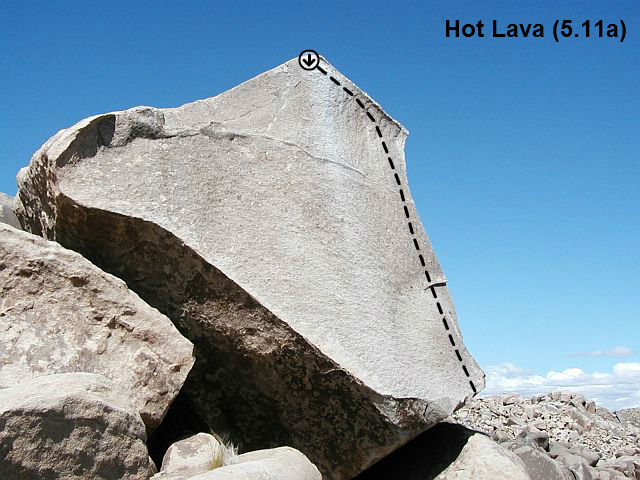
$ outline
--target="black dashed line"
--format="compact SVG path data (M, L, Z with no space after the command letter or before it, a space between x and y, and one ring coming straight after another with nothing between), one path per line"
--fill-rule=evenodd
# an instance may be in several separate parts
M365 110L368 117L372 122L377 123L372 114L366 110L363 103L351 90L346 87L342 87L343 91L350 96L354 97L359 107ZM448 334L449 341L454 348L455 353L462 366L463 371L467 377L471 377L465 364L464 366L462 357L459 350L455 348L456 344L452 335ZM435 283L428 287L432 294L434 299L437 299L437 293L435 289L436 286L445 286L447 283ZM450 329L446 317L442 316L443 326L448 332ZM435 302L440 315L444 314L443 308L440 302ZM408 221L408 225L411 236L415 234L412 222ZM387 157L391 170L395 170L395 166L391 157ZM386 143L383 139L381 143L386 154L390 153ZM419 243L414 236L413 241L416 251L420 251ZM476 394L477 390L472 380L468 380L472 391ZM425 261L423 255L419 253L418 257L422 266L425 267ZM334 76L330 76L331 81L338 86L342 85ZM401 201L406 202L403 189L399 189ZM376 124L376 132L379 138L383 138L381 130ZM400 179L397 173L393 173L397 185L401 185ZM426 269L424 272L428 283L431 283L431 278L429 273ZM327 71L318 65L316 69L326 76ZM404 209L406 218L410 218L407 206L405 204Z

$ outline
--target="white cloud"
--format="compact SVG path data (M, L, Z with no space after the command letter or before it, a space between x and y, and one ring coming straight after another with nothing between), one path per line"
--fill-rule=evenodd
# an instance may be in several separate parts
M635 351L629 348L622 346L616 346L609 350L600 350L589 352L579 352L570 354L569 356L574 357L618 357L616 358L629 357L635 355Z
M521 369L510 363L506 363L486 367L487 386L481 395L492 395L508 393L517 393L524 396L547 393L558 390L582 393L587 399L595 400L598 405L614 410L625 408L640 407L640 362L621 362L615 364L610 372L586 372L579 368L571 368L561 371L550 370L543 375Z

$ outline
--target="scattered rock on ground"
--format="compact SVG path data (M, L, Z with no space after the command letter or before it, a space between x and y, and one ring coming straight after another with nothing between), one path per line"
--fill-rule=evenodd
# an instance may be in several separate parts
M197 347L197 361L184 389L214 432L229 433L248 450L286 444L298 448L320 467L327 479L348 479L445 417L484 386L484 375L464 346L444 276L419 219L407 183L403 146L408 132L331 65L321 62L352 96L317 71L303 71L295 59L220 95L173 109L139 108L92 117L56 134L34 156L29 167L19 172L19 217L27 230L59 241L123 280L150 304L169 316Z
M548 395L539 395L529 398L509 395L475 398L451 417L461 424L487 433L518 454L529 468L532 479L539 478L555 478L546 473L541 477L536 477L530 468L534 461L545 465L544 469L570 469L574 477L581 479L607 480L611 478L640 478L640 471L636 472L635 465L640 465L640 429L632 420L636 408L613 413L578 394L567 392L553 392ZM534 437L549 439L548 454L543 443L535 445Z
M50 479L83 480L94 478L109 480L129 479L133 480L148 479L156 469L150 461L145 443L145 426L136 410L128 398L122 395L117 386L102 376L88 373L67 373L43 376L0 390L0 477L4 480L46 480Z
M0 223L0 346L0 388L11 387L27 379L54 373L85 372L101 374L113 381L130 398L150 430L157 426L180 389L193 363L192 344L181 335L167 317L145 303L120 280L103 272L77 253L68 250L55 243Z

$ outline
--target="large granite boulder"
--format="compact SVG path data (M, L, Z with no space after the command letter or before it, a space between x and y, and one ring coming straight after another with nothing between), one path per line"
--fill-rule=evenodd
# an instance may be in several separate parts
M248 451L286 444L298 448L317 464L327 479L347 479L447 416L484 386L484 375L463 344L447 283L420 221L408 187L403 147L408 132L362 91L325 61L315 71L304 71L294 59L216 97L169 109L143 107L92 117L56 134L34 156L29 167L19 172L19 217L27 229L78 251L109 272L123 278L143 299L169 316L195 345L197 362L184 390L214 432L227 432Z
M101 374L113 381L122 392L130 397L150 430L157 426L180 389L194 361L192 355L193 345L180 334L168 318L144 302L120 280L102 271L77 253L63 248L58 244L0 223L0 346L0 388L11 387L27 379L54 373L85 372Z
M14 207L14 198L1 192L0 193L0 223L7 224L16 228L20 229L21 227L17 218L15 214Z
M51 480L55 479L76 480L96 479L113 480L139 480L149 478L155 471L155 467L150 461L145 442L145 426L139 414L128 398L121 393L118 387L101 375L85 373L65 373L38 377L8 388L0 389L0 477L4 480Z

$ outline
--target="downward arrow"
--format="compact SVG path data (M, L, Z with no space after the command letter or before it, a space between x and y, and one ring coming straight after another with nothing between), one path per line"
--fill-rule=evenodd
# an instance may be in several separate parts
M303 50L298 57L298 62L301 68L309 71L319 67L319 55L313 50Z

